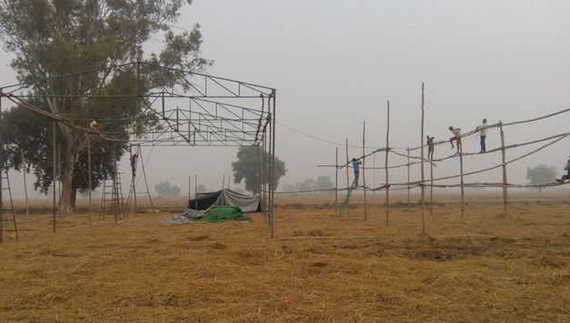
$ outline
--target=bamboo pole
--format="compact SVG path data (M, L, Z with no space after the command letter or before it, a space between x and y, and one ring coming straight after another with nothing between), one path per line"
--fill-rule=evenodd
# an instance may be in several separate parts
M196 209L198 209L198 205L199 203L197 198L198 190L198 179L197 175L194 175L194 184L195 188L194 192L196 201Z
M390 224L389 223L390 211L390 198L389 175L389 170L388 166L389 162L389 152L390 148L389 144L390 122L390 102L391 101L387 100L387 122L386 141L385 164L385 179L386 191L385 189L386 194L385 198L386 218L386 225Z
M407 206L410 207L410 196L411 186L409 185L410 181L410 169L411 165L410 160L410 151L409 147L405 150L407 150L407 184L408 182L407 189Z
M425 121L424 112L425 108L424 87L424 82L422 82L421 87L421 133L420 137L421 155L421 186L420 184L421 191L421 205L422 213L421 211L422 221L422 234L425 233L425 189L424 182L425 178L424 169L424 147L423 143L424 133L424 125Z
M54 120L52 123L52 160L53 164L52 171L52 186L53 190L52 205L52 230L55 234L56 230L56 216L57 212L56 205L56 169L57 159L56 136L56 123Z
M91 143L91 137L88 133L87 137L87 141L88 163L88 204L89 202L88 211L88 218L89 224L91 227L92 223L92 188L93 190L92 183L92 164Z
M366 168L365 166L366 158L364 157L362 159L362 179L363 187L364 209L364 220L366 221L368 217L368 210L367 197L366 176ZM366 123L367 122L363 121L363 125L362 144L362 148L363 156L367 156L366 155L365 148L366 126Z
M434 206L433 194L434 184L434 177L433 166L433 162L434 161L430 160L430 216L433 216Z
M338 147L335 148L336 153L335 166L335 210L338 217L339 213L338 196L339 191L338 186L339 172L339 168L338 164L339 160Z
M506 217L508 214L508 189L506 185L508 184L507 172L506 163L506 156L505 141L502 120L499 124L501 141L501 149L502 169L503 187L502 189L504 213Z
M460 181L461 201L461 217L465 216L464 215L465 209L465 203L464 182L464 178L463 157L463 153L462 146L463 143L459 144L458 145L459 154L460 168Z
M347 194L350 194L350 188L351 190L350 184L351 186L349 175L349 161L348 142L348 138L345 138L346 159L346 174L347 190ZM346 202L347 200L345 208L346 210L346 214L348 217L349 212L349 208L350 202L348 198L347 197Z

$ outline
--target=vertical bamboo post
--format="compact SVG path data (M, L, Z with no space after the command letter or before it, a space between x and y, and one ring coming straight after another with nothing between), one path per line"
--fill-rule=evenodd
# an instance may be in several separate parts
M410 169L411 165L410 158L410 149L409 147L406 149L407 153L407 195L407 206L410 207L410 193L411 189L410 182Z
M197 198L198 190L198 186L197 175L194 175L194 184L195 188L194 192L196 201L195 206L196 204L196 209L198 209L198 205L199 203Z
M339 213L338 196L339 191L338 188L339 170L339 166L338 164L339 160L338 147L336 147L335 171L335 210L338 217Z
M363 124L362 145L362 151L363 155L362 162L362 178L363 188L364 210L364 220L366 221L368 217L368 210L367 197L366 176L366 169L365 165L366 159L365 155L366 155L365 143L366 131L366 123L364 120Z
M350 203L349 198L351 187L350 179L349 174L349 161L348 142L348 138L345 138L346 158L346 166L345 164L346 170L347 192L346 204L345 206L346 212L347 217L349 213L349 207Z
M391 101L387 100L387 122L386 141L385 164L385 186L386 184L385 190L386 194L385 197L386 219L386 225L390 224L389 223L390 211L390 198L389 175L389 167L388 169L390 144L389 140L390 128L390 102Z
M93 190L92 181L92 164L91 143L91 138L90 134L87 134L87 141L88 163L88 205L89 203L88 210L88 218L89 224L91 227L92 223L92 188Z
M24 190L25 198L25 202L26 216L29 216L29 198L27 186L27 176L26 174L27 170L25 166L24 155L22 150L20 150L21 158L24 165L23 174Z
M506 156L505 141L502 120L499 124L500 129L501 145L502 172L503 184L502 191L503 199L503 203L504 213L506 217L508 214L508 189L507 187L508 183L506 163Z
M433 196L434 182L433 162L430 158L430 216L433 216L434 206Z
M57 159L56 136L56 123L54 120L52 123L52 160L53 164L52 171L52 186L53 190L52 205L52 230L55 234L56 230L56 212L57 214L56 205L56 169Z
M424 165L424 146L423 142L424 136L424 125L425 121L424 112L425 101L424 94L424 82L422 82L421 87L421 135L420 139L421 155L421 187L420 185L421 191L421 206L422 212L421 210L422 222L422 234L425 233L425 189L424 182L425 178Z
M464 177L463 158L463 154L462 145L463 147L462 143L458 145L459 152L460 170L460 181L461 201L461 217L465 216L464 215L465 209L465 203L464 182Z

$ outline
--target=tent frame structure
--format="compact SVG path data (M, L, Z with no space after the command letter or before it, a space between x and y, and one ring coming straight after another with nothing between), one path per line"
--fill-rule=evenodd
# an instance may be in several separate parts
M54 93L39 95L30 95L33 85L18 83L0 86L0 113L2 109L2 103L8 101L14 106L18 105L50 119L55 123L63 124L76 130L83 132L88 136L94 136L87 127L77 126L77 124L87 124L90 120L74 119L70 116L52 113L44 107L38 107L31 104L29 99L65 99L74 102L89 98L114 99L138 99L136 104L145 104L141 108L155 116L159 122L153 127L142 132L131 132L127 142L133 145L166 147L179 146L235 147L253 145L260 147L260 168L258 172L263 210L267 220L269 234L272 239L275 233L274 193L275 188L271 179L274 172L276 140L276 121L277 89L249 82L197 72L152 65L141 61L114 66L116 72L129 71L136 74L136 94L121 94L109 96L87 94L75 95ZM144 93L140 90L144 74L155 69L176 75L176 81L168 85L150 89ZM81 72L53 77L55 78L79 79L86 74L101 72L102 67ZM102 132L99 137L112 141L127 141ZM5 147L0 137L0 160L4 159ZM56 207L54 202L53 213L55 223ZM1 186L0 188L0 210L2 206ZM269 158L261 158L262 154Z

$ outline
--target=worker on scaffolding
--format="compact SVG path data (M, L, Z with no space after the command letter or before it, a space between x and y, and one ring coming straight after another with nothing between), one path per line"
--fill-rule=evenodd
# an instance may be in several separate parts
M89 124L88 126L90 131L91 132L95 133L99 133L99 129L100 125L99 124L96 120L92 120Z
M451 145L452 149L455 148L453 142L454 141L456 142L457 148L457 154L461 153L462 151L461 133L461 129L459 128L454 128L452 125L451 127L450 125L449 130L453 135L450 139L449 141Z
M130 156L130 161L132 173L132 177L136 177L137 164L138 158L139 157L137 152L136 152Z
M570 155L569 158L564 169L565 171L566 169L567 174L563 175L561 179L555 179L559 182L563 182L569 180L570 180Z
M358 186L359 180L360 166L362 163L361 161L356 159L357 158L353 158L352 161L351 161L354 174L354 179L352 184L352 188L357 188Z
M430 137L428 134L427 139L428 155L428 159L431 160L433 160L434 150L435 146L434 141L435 137Z
M487 120L485 117L482 121L482 123L476 130L478 131L480 138L480 146L481 148L480 153L485 153L486 151L486 140L487 124Z

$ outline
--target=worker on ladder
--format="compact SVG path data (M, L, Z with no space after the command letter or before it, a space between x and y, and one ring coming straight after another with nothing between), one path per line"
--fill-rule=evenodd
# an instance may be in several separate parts
M351 161L354 174L354 178L352 186L353 189L358 187L359 180L360 166L362 163L361 161L356 159L357 158L353 158L352 161Z

